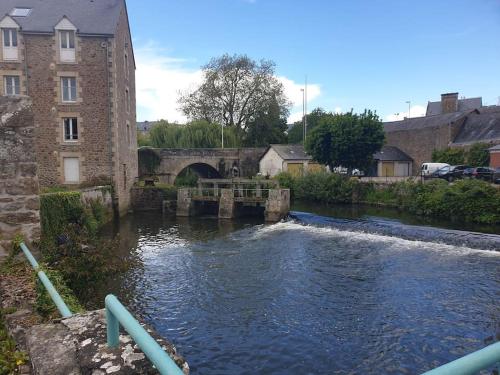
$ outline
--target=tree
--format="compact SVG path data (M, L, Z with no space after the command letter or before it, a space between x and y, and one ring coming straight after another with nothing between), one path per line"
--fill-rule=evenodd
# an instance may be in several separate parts
M440 150L434 150L432 154L432 162L446 163L452 165L457 165L465 163L466 155L465 150L461 148L448 148Z
M150 131L149 138L149 145L153 147L162 148L216 148L221 147L222 129L220 125L209 123L203 120L194 121L184 125L175 124L171 124L164 120L160 120ZM224 143L226 147L238 147L242 144L237 136L234 128L224 128Z
M307 133L309 134L320 122L322 118L328 115L331 115L331 113L326 112L321 108L317 108L313 109L310 113L306 115L307 121ZM288 133L288 143L293 144L303 143L303 118L302 120L295 122L291 128Z
M194 120L202 119L212 123L219 123L229 127L234 127L239 131L246 128L247 124L256 118L258 112L268 104L270 100L276 100L280 109L288 109L290 105L284 93L283 85L274 75L275 64L268 60L261 60L258 64L245 55L225 55L212 59L207 65L203 66L203 72L204 78L202 84L194 91L181 94L179 100L180 108L187 117Z
M377 115L373 111L366 110L361 114L355 114L351 112L343 114L330 114L323 116L318 125L311 131L306 140L306 149L314 159L319 162L327 165L332 169L339 166L347 168L349 173L355 168L365 170L371 165L373 154L377 152L382 148L384 141L384 133L382 123Z
M491 146L485 143L476 143L471 146L468 155L468 164L472 166L488 166L490 162L490 155L488 149Z
M263 108L257 113L255 118L248 123L247 126L244 143L246 147L264 147L274 143L286 143L286 136L285 132L287 128L287 119L288 111L280 107L277 101L273 99L267 103L267 106Z

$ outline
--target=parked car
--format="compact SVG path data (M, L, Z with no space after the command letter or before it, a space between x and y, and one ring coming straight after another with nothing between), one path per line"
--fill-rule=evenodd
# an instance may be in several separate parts
M441 168L434 172L431 176L437 178L441 178L446 180L450 182L456 179L462 178L465 169L471 168L470 166L462 165L458 165L456 166L446 166Z
M470 168L466 168L463 172L462 177L465 178L473 178L472 173L474 172L475 168L471 167Z
M500 167L497 167L495 170L494 174L493 175L493 182L496 184L500 184Z
M493 180L493 176L495 172L495 170L491 168L487 167L476 167L478 168L473 168L471 172L470 173L472 178L476 179L480 179L486 181L492 182ZM465 171L464 174L465 176Z
M421 167L421 175L425 177L429 177L435 172L439 169L448 166L449 168L449 164L445 163L423 163Z

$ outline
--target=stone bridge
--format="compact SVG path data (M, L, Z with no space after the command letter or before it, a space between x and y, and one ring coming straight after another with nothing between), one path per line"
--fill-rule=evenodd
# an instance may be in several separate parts
M179 174L189 168L203 178L220 178L243 177L251 177L257 174L259 170L259 160L266 150L266 148L227 148L223 149L217 148L177 149L157 148L141 147L138 152L139 162L139 176L156 175L161 183L173 184Z

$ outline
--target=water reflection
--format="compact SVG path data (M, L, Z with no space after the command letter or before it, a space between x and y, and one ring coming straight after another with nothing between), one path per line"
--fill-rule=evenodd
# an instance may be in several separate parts
M268 225L258 222L232 222L213 219L174 219L153 213L128 216L117 228L121 236L118 256L131 260L133 267L125 274L116 276L104 292L114 292L137 314L142 316L163 335L172 340L187 359L194 374L265 374L382 373L386 374L417 373L477 349L490 342L500 331L500 253L440 244L418 242L373 234L357 233L325 227L305 226L291 221Z

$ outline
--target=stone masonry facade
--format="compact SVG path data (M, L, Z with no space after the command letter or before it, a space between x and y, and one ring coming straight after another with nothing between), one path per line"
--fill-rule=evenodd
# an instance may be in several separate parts
M6 77L19 76L20 94L32 97L35 128L35 148L39 171L40 188L61 185L92 186L111 182L114 186L115 200L121 213L127 212L130 200L130 190L137 175L137 156L135 123L136 119L135 94L135 66L126 6L123 2L114 35L98 35L80 34L75 26L75 57L73 62L61 62L59 33L57 29L50 33L28 32L18 28L18 59L14 61L3 59L0 47L0 78L3 82ZM63 78L69 78L76 83L76 99L71 101L63 100ZM67 140L67 119L76 122L77 136ZM6 85L1 83L0 95L6 95Z
M38 239L40 230L39 221L39 208L37 166L35 158L35 133L31 99L21 96L19 97L0 97L0 247L5 246L17 233L22 234L25 239L29 241Z

